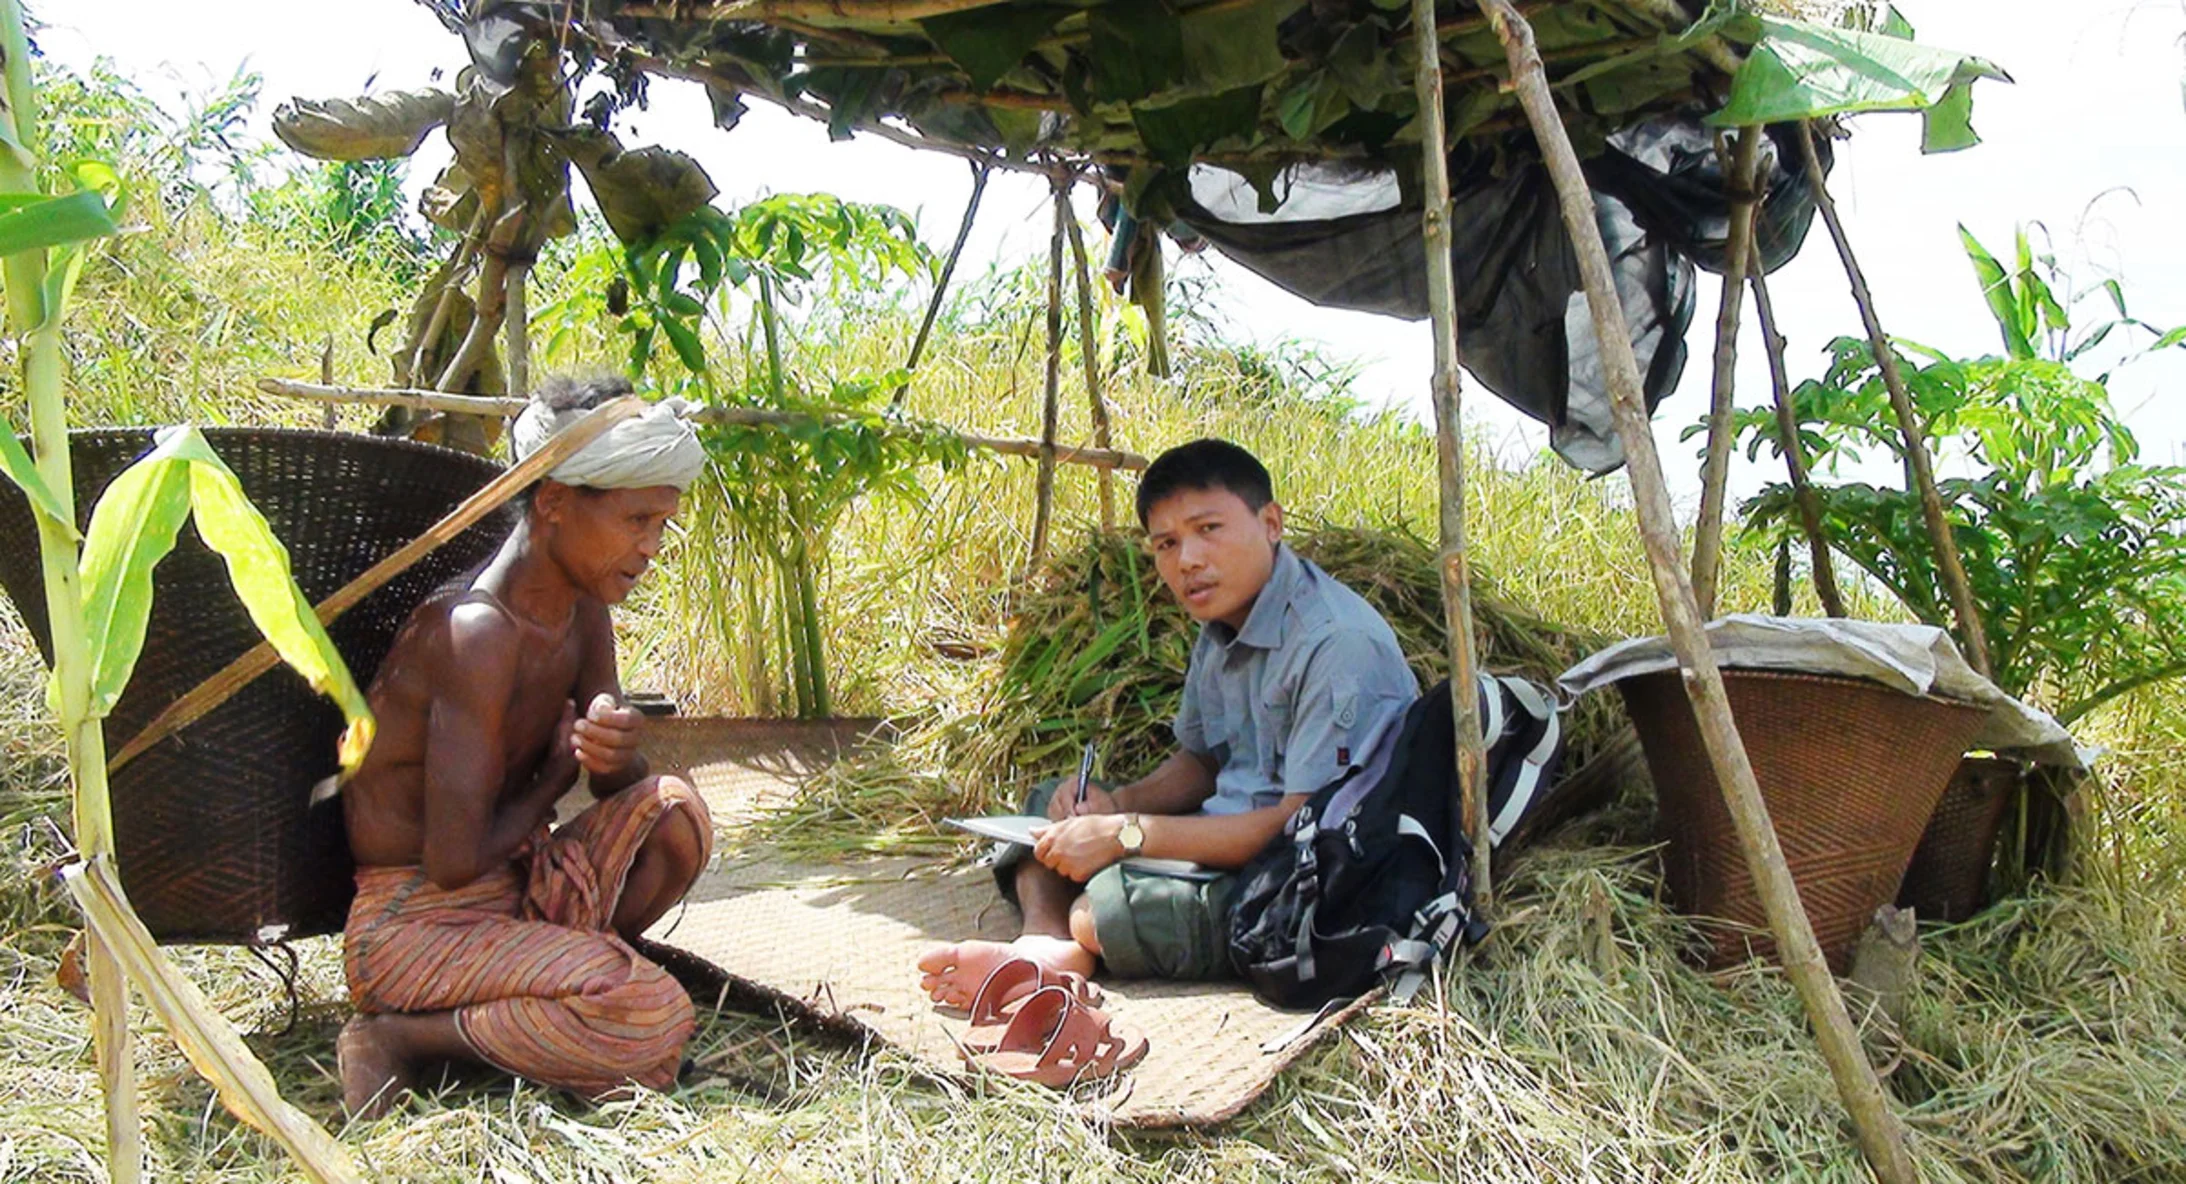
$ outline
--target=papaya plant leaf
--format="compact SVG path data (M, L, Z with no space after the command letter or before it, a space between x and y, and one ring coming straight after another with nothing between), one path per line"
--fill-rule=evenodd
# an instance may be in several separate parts
M672 347L683 364L695 373L704 373L708 367L703 348L695 332L678 318L666 317L659 322L660 328L667 336Z

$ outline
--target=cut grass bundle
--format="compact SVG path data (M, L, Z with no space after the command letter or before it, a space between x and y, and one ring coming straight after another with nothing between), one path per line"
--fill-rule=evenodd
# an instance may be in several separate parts
M916 722L897 749L836 766L815 780L767 833L804 852L940 850L958 839L934 828L951 815L1014 810L1033 781L1070 772L1081 743L1098 737L1102 762L1095 774L1115 784L1148 772L1175 748L1171 731L1197 626L1162 585L1152 560L1133 535L1094 532L1081 546L1055 555L1021 596L999 654L985 678L968 687L977 698L940 707ZM1423 686L1447 676L1440 593L1432 548L1409 531L1333 527L1294 534L1296 551L1363 596L1389 621ZM1597 635L1548 623L1507 604L1488 578L1475 571L1475 612L1484 667L1551 683L1560 672L1604 643ZM1622 713L1612 696L1593 696L1573 706L1567 716L1568 760L1574 768L1595 753L1621 723Z

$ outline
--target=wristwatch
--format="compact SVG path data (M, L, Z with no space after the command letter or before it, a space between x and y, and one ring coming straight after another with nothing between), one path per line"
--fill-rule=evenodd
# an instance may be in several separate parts
M1139 856L1145 841L1145 833L1140 823L1138 814L1131 813L1123 815L1123 823L1116 836L1124 851L1126 857Z

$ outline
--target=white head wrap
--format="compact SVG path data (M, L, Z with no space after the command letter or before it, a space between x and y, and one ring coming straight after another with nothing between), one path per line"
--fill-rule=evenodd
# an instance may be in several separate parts
M563 484L598 489L625 489L668 485L684 491L698 476L707 456L687 418L687 403L672 398L650 406L636 416L618 423L548 472L548 477ZM534 399L511 427L512 455L520 462L541 448L551 437L588 413L583 407L556 412L544 403Z

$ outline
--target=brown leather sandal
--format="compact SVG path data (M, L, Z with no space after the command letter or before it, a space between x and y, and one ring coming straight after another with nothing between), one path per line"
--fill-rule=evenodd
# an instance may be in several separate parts
M974 1068L1055 1088L1106 1078L1137 1064L1147 1054L1148 1040L1136 1031L1114 1023L1104 1012L1082 1005L1065 987L1043 987L1024 1000L1004 1032L998 1048L989 1052L964 1054L968 1064Z
M997 1048L1020 1003L1041 988L1062 986L1084 1007L1097 1007L1105 998L1100 988L1076 972L1051 970L1028 958L1013 958L994 967L975 995L969 1013L971 1027L957 1042L965 1049L974 1053L988 1052Z

